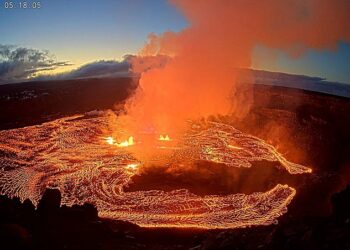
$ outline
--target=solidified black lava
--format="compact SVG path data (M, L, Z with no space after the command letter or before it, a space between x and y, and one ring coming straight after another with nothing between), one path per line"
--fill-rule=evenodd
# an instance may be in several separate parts
M239 193L250 194L256 192L265 192L270 190L278 184L287 184L297 189L305 183L310 176L309 174L297 175L291 175L281 166L279 162L271 162L267 161L253 162L251 168L245 168L229 167L224 164L220 164L206 161L197 161L194 165L186 166L152 166L141 171L141 173L132 177L132 181L130 185L124 189L127 192L146 190L158 190L169 191L183 188L188 190L192 193L202 196L207 195L225 195Z

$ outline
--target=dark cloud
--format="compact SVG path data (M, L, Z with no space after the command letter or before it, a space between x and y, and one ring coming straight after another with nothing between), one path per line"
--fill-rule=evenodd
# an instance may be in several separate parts
M125 55L121 61L109 60L103 60L90 63L84 65L78 68L68 72L61 73L54 75L43 75L34 79L39 80L61 80L72 79L85 78L108 77L115 77L136 76L143 72L156 67L163 67L170 57L160 55L156 56L146 56L142 57L133 55Z
M85 78L102 77L125 76L130 76L130 63L126 60L121 61L107 60L102 60L86 64L78 68L71 71L57 74L53 75L44 75L34 78L37 80L61 80L72 79Z
M116 61L99 61L87 64L67 74L68 79L69 78L90 77L97 76L106 76L116 74L128 74L130 69L130 65L129 65L128 61L124 60L120 62Z
M165 56L147 56L141 57L133 55L125 55L121 61L109 60L104 60L92 62L84 65L76 69L66 72L60 73L53 75L49 74L45 75L43 72L65 66L72 65L67 62L63 62L57 61L55 57L46 50L39 50L30 48L20 47L12 45L4 45L0 44L0 84L11 83L29 80L60 80L84 78L101 77L135 76L154 67L161 67L167 62L169 58ZM39 71L41 75L37 75Z
M65 62L56 61L55 57L45 50L40 50L29 48L13 46L14 45L4 45L0 44L0 84L21 81L35 76L37 72L40 72L48 70L52 70L58 67L66 66L71 64Z

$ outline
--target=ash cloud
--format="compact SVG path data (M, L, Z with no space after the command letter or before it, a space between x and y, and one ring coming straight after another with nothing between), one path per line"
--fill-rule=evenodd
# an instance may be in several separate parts
M18 47L13 45L6 45L0 44L0 84L22 81L35 76L39 72L56 69L54 68L70 65L68 62L61 61L57 61L53 55L46 50L40 50L29 48L22 47Z

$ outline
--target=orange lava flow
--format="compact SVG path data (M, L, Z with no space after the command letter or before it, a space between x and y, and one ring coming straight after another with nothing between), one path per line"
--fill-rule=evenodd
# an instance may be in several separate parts
M40 199L41 193L46 187L59 188L62 194L62 203L68 205L90 202L96 205L100 216L116 219L127 220L142 226L155 227L234 228L275 223L277 218L286 212L288 205L296 194L295 189L286 185L279 184L267 192L258 192L250 194L209 195L198 196L185 189L179 189L171 191L154 190L126 192L125 188L145 164L160 164L188 162L203 161L223 163L228 167L251 167L252 162L263 160L277 162L284 168L280 171L287 171L291 174L309 173L311 169L288 161L272 146L260 139L243 133L227 124L212 122L203 126L194 122L188 123L188 130L182 138L175 138L180 142L176 147L161 145L167 148L166 155L155 157L149 162L143 162L134 155L132 149L142 148L142 142L134 143L134 138L129 136L125 147L120 146L123 142L104 134L108 129L108 119L106 114L95 117L81 115L60 119L40 125L4 131L0 131L0 165L0 193L19 197L23 200L29 198L36 203ZM170 138L164 134L163 138Z

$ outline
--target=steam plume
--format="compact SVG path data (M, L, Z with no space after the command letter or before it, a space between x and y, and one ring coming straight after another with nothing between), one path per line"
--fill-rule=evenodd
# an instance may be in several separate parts
M151 69L143 73L136 94L128 103L128 114L136 129L143 129L147 127L153 127L160 133L172 131L180 127L186 119L204 117L210 115L232 113L239 117L249 111L250 90L248 86L237 86L236 81L236 69L250 67L253 47L257 44L286 50L292 55L300 55L306 48L325 49L335 48L339 40L350 41L350 1L344 0L272 0L256 1L246 0L224 1L211 0L201 1L190 1L181 0L170 2L182 12L191 25L179 33L167 32L160 35L151 34L147 44L140 52L140 56L168 55L172 58L164 67Z

